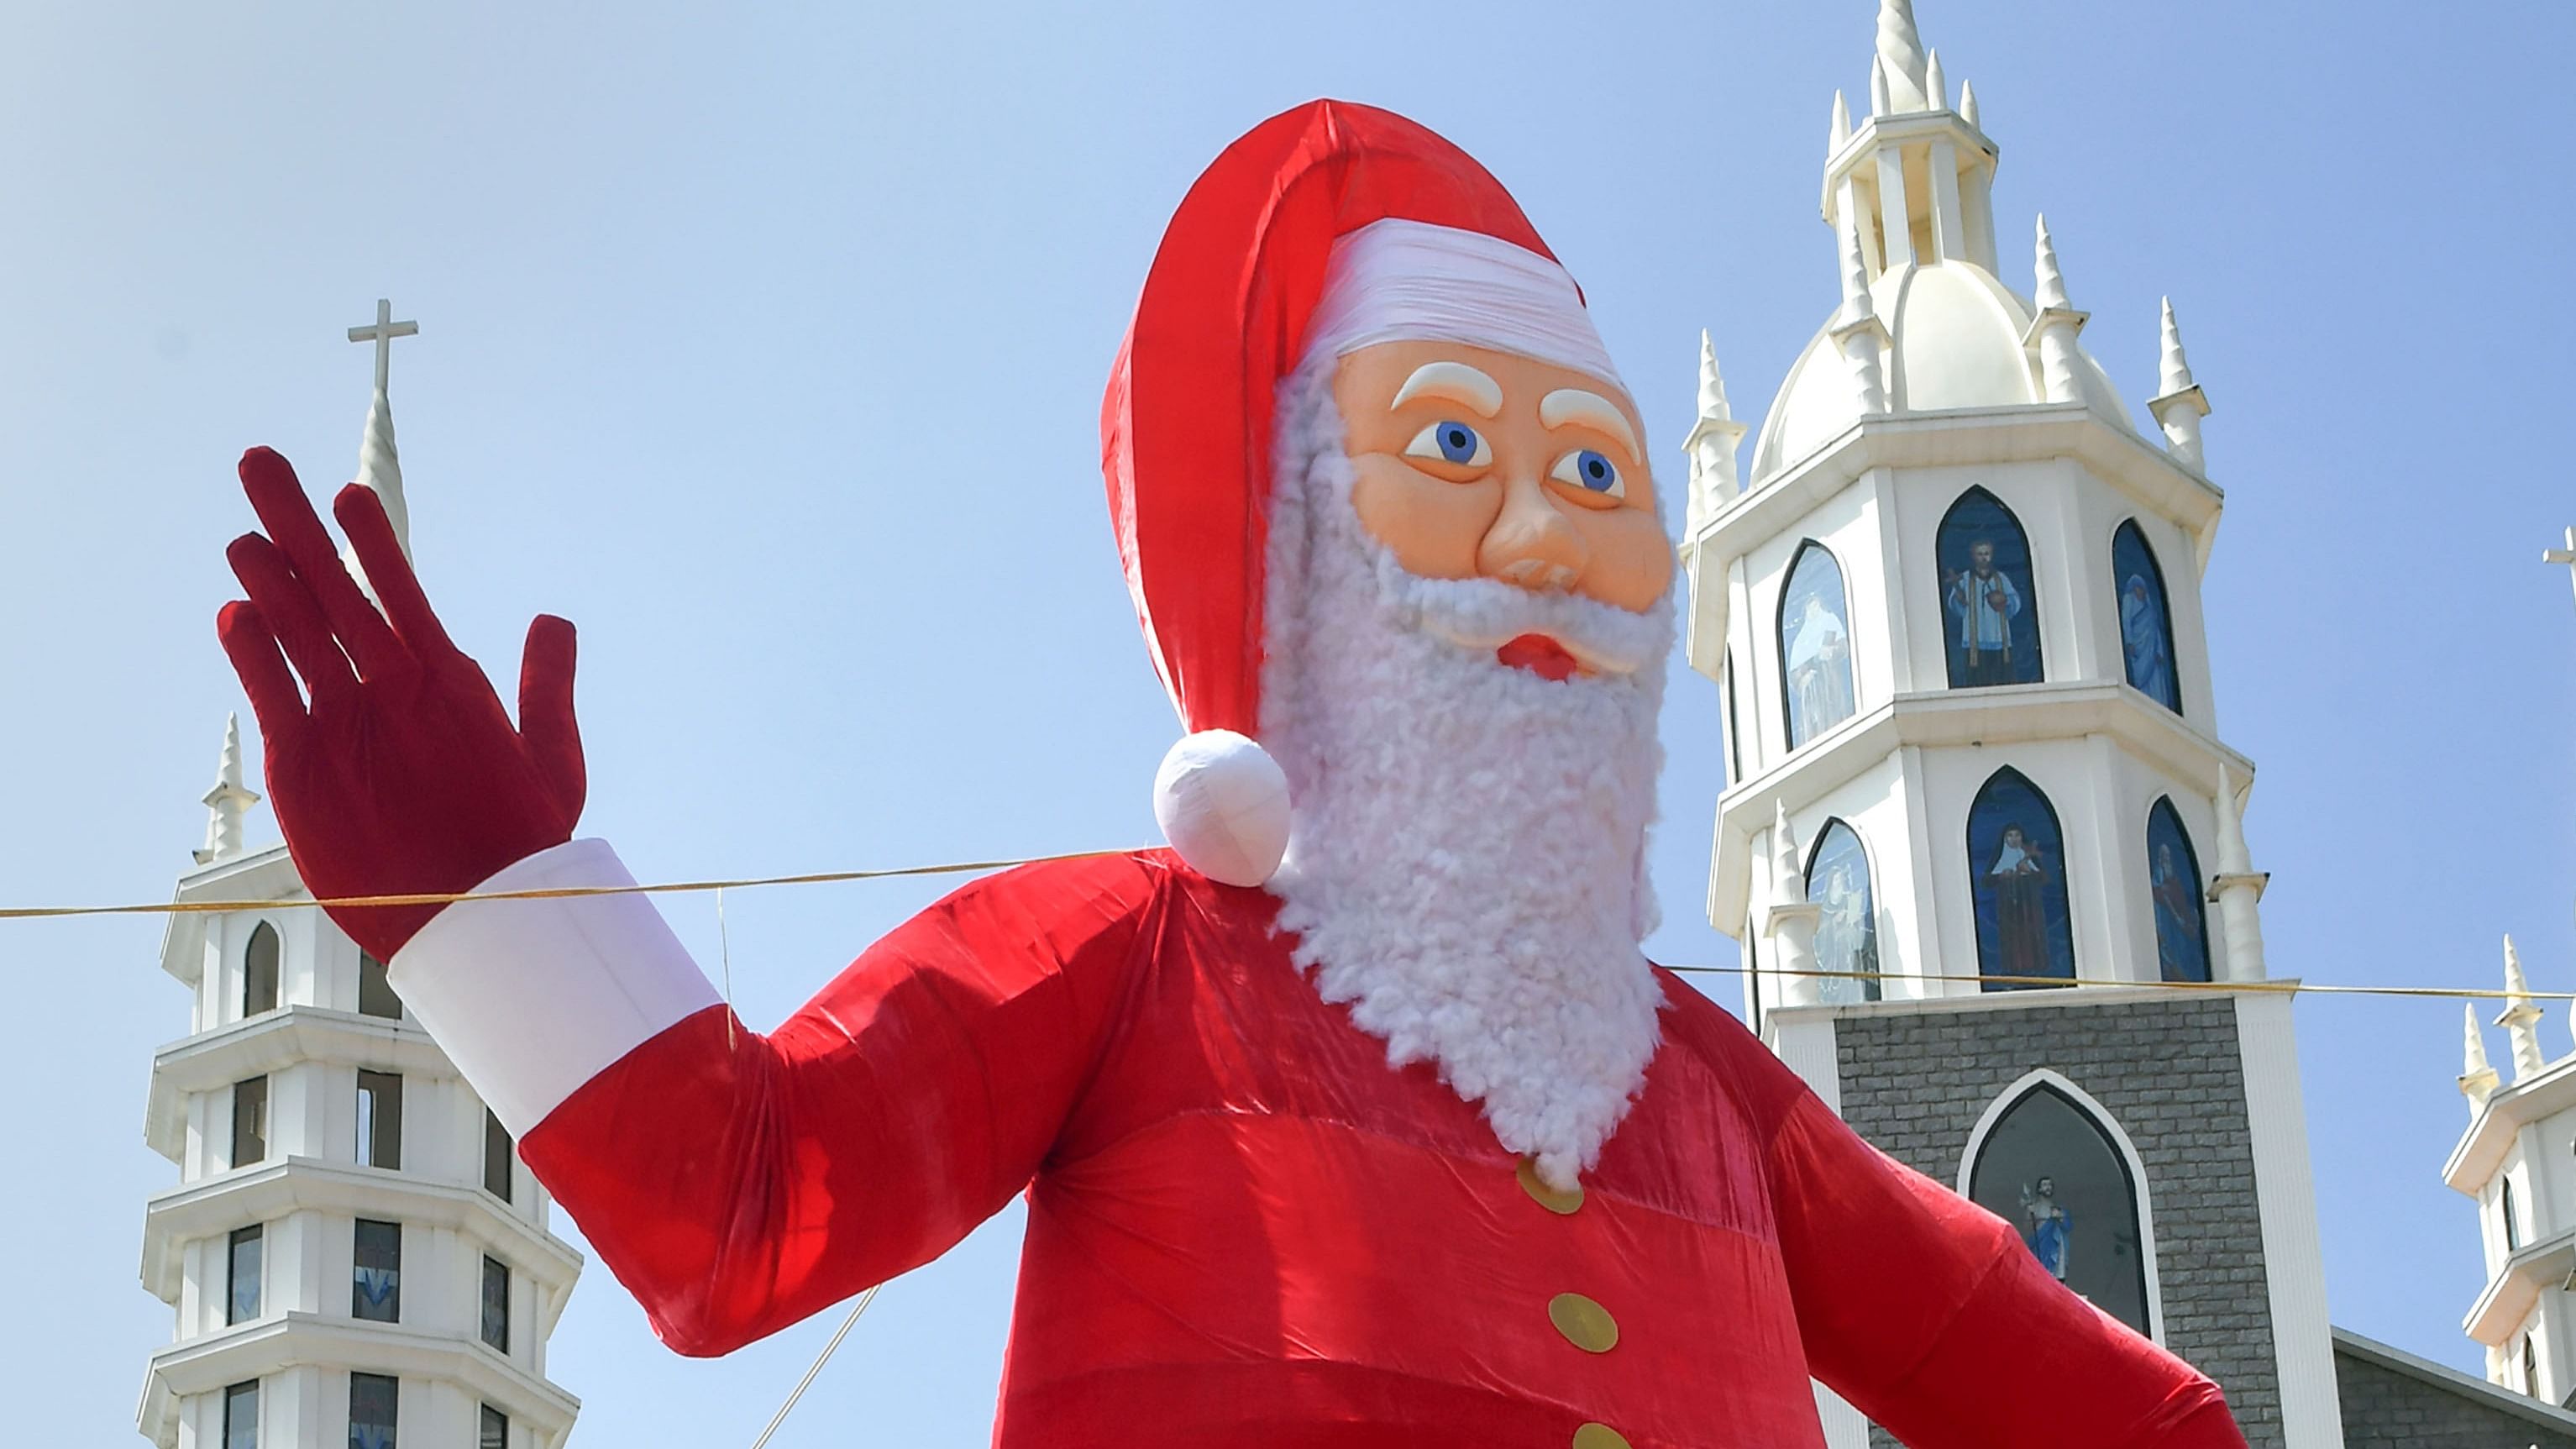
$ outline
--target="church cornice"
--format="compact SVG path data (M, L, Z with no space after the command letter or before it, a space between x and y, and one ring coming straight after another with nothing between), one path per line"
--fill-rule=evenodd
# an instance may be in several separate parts
M2128 429L2117 427L2079 402L1908 413L1868 417L1751 488L1712 515L1682 548L1704 556L1717 570L1797 526L1800 519L1874 469L1971 467L2070 458L2141 505L2171 519L2193 537L2197 568L2205 570L2225 496L2218 486Z
M2529 1319L2543 1289L2563 1285L2576 1270L2576 1230L2535 1241L2509 1255L2500 1271L2476 1300L2462 1322L2465 1334L2488 1347L2502 1347Z
M183 1155L187 1094L218 1090L245 1079L307 1062L401 1072L419 1080L454 1079L457 1068L416 1024L297 1003L164 1045L156 1051L147 1103L146 1141L175 1164Z
M2536 1075L2520 1080L2493 1093L2444 1163L2443 1180L2455 1190L2473 1198L2479 1196L2502 1165L2522 1127L2576 1106L2576 1054L2561 1059Z
M2246 758L2123 682L2076 681L1906 693L1846 720L1785 759L1731 786L1720 796L1709 904L1712 922L1742 921L1749 903L1753 841L1783 807L1794 815L1808 811L1834 789L1908 748L1989 748L2106 735L2128 754L2179 781L2215 780L2222 762L2249 780L2254 766Z
M160 1443L174 1442L178 1400L248 1379L265 1378L302 1365L350 1365L402 1376L455 1382L546 1436L567 1432L580 1407L579 1399L483 1345L396 1324L374 1323L298 1311L286 1313L165 1347L150 1359L137 1427Z
M396 1209L405 1224L446 1228L503 1248L511 1263L540 1286L539 1337L548 1335L585 1262L580 1254L558 1238L511 1213L478 1189L309 1157L291 1156L251 1168L217 1174L155 1195L147 1201L141 1271L144 1287L175 1307L180 1291L184 1245L251 1223L273 1221L300 1210L351 1216L385 1216Z

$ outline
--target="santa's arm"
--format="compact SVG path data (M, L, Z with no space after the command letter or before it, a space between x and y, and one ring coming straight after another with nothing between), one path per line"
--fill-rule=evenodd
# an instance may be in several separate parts
M2244 1443L2216 1384L2055 1282L2005 1222L1865 1143L1800 1085L1783 1101L1770 1154L1782 1247L1811 1371L1856 1407L1915 1449L2057 1449L2069 1443L2112 1449L2241 1449Z
M1108 857L1011 872L964 888L890 933L772 1034L742 1028L644 896L615 894L460 904L442 911L394 957L390 979L519 1143L522 1158L565 1207L671 1348L693 1355L725 1353L935 1256L1007 1202L1034 1175L1092 1066L1123 986L1151 867L1130 857ZM603 842L582 840L536 854L485 883L486 891L540 891L633 883Z

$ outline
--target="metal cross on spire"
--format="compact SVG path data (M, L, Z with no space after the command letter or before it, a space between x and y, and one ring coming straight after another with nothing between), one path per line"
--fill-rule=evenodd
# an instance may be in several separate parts
M373 324L348 328L348 339L353 342L373 342L375 346L375 387L378 394L388 391L391 342L394 338L417 335L419 329L416 321L393 321L390 300L380 298L377 305L376 319Z
M2576 526L2565 530L2566 548L2544 550L2544 562L2566 566L2571 570L2571 583L2576 583Z

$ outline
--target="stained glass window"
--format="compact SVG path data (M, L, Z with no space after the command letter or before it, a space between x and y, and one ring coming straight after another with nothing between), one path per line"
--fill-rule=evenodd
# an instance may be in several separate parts
M358 1078L356 1158L360 1165L397 1169L401 1166L402 1119L402 1076L360 1069Z
M2178 813L2169 798L2159 798L2148 814L2146 843L2160 980L2209 982L2211 974L2203 882L2196 856Z
M1849 617L1842 570L1824 546L1808 540L1793 559L1781 597L1779 635L1785 696L1788 746L1793 749L1851 716L1856 709Z
M1980 972L1989 991L2053 985L2051 978L2072 980L2075 975L2067 879L2058 818L2044 795L2022 773L2007 767L1996 772L1981 789L1969 813L1967 837Z
M2150 1333L2138 1192L2127 1162L2104 1127L2065 1093L2044 1082L2033 1085L1998 1118L1980 1145L1970 1173L1970 1198L2015 1226L2045 1270L2098 1307L2142 1333Z
M392 1222L357 1219L354 1232L352 1314L356 1318L386 1322L399 1322L402 1248L400 1224Z
M1806 867L1807 899L1821 908L1813 944L1819 976L1819 998L1826 1003L1872 1002L1881 998L1880 968L1873 891L1868 859L1856 832L1841 820L1833 820L1820 832Z
M2181 709L2167 596L2161 568L2137 523L2125 521L2114 534L2112 550L2113 577L2123 646L2125 677L2130 685L2179 714Z
M1952 504L1937 529L1935 546L1941 589L1940 611L1945 633L1949 685L1954 688L1979 687L2039 681L2043 676L2040 623L2028 540L2013 514L1991 493L1973 487Z
M506 1415L489 1404L480 1405L479 1428L477 1449L507 1449L509 1421Z
M397 1449L396 1433L398 1420L399 1382L394 1376L353 1371L350 1378L349 1449Z
M504 1354L508 1353L510 1345L510 1280L507 1265L486 1255L482 1261L480 1335L483 1342Z
M483 1151L483 1181L485 1190L505 1203L512 1200L515 1148L512 1136L487 1107Z
M236 1168L257 1163L265 1159L268 1082L265 1076L243 1080L234 1084L231 1097L230 1154L228 1165Z

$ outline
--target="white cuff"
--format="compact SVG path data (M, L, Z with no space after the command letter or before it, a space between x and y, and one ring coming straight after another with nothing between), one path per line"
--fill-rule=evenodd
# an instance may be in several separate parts
M683 1019L722 1000L650 902L639 893L521 900L456 902L442 909L388 963L388 982L514 1137L524 1136L583 1084L635 1048ZM540 852L508 867L474 888L479 893L636 884L605 841L585 838Z

